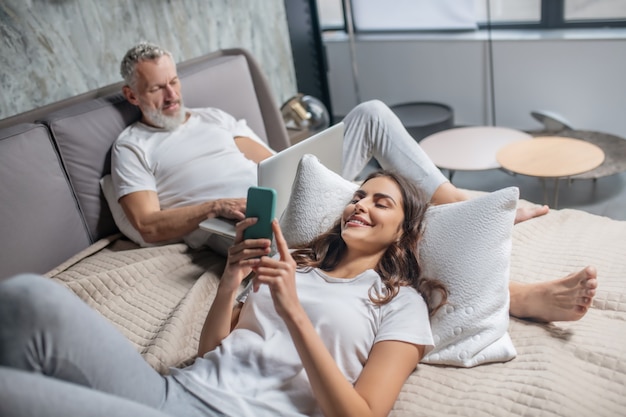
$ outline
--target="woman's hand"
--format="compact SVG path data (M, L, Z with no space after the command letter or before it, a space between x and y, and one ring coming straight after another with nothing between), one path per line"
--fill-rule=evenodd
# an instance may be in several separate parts
M279 255L279 260L265 256L261 258L259 263L252 267L256 273L254 280L254 290L257 291L261 284L268 285L271 293L275 308L278 314L285 320L293 318L295 313L301 312L302 309L297 294L295 280L296 263L292 257L277 220L273 219L272 226Z
M267 239L251 239L243 240L243 234L244 230L257 222L257 218L247 218L236 224L236 233L233 245L229 248L226 265L220 281L220 286L226 290L236 291L245 277L249 275L253 267L257 266L261 261L261 257L270 253L271 240Z

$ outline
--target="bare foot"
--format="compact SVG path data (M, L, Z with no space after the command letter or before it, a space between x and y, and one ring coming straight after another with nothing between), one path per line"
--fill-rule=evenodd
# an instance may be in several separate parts
M512 282L510 286L511 294L510 314L515 317L525 319L530 319L543 322L562 321L576 321L583 317L590 307L597 288L597 272L594 267L589 266L564 278L550 281L531 284L524 284Z
M517 209L514 223L516 224L527 220L547 214L549 212L549 208L546 204L542 206L520 207Z

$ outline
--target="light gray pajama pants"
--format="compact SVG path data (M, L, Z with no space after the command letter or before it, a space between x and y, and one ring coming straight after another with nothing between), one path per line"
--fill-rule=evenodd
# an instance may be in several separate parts
M0 282L0 417L40 416L53 417L92 416L124 416L147 417L184 416L212 416L219 415L186 391L171 377L162 376L149 366L127 339L111 324L69 290L47 278L24 274Z
M423 190L430 199L437 188L448 180L434 164L404 127L398 117L385 104L378 100L372 100L358 105L345 117L344 122L346 127L344 135L343 156L343 169L342 176L347 179L352 180L356 178L373 156L383 169L391 170L399 173L410 179Z

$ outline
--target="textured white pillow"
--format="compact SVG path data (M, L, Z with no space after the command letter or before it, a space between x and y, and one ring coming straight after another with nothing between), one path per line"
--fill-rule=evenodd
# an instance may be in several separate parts
M422 362L469 367L484 363L509 360L516 356L516 352L508 334L509 314L509 292L510 258L512 242L512 231L519 192L516 187L509 187L474 199L458 203L435 206L428 209L425 220L425 231L420 251L425 276L440 279L447 287L449 292L448 303L437 312L431 321L436 348L424 357Z
M115 194L111 176L110 174L109 174L100 179L100 185L116 225L121 232L132 241L143 247L155 246L145 242L138 231L135 229L127 218L121 206L117 200Z
M507 331L509 319L509 295L508 286L512 229L518 196L518 188L511 187L464 202L432 207L427 212L425 232L420 253L425 271L431 277L441 280L449 290L448 304L438 311L431 322L436 347L422 361L426 363L468 367L485 363L511 360L516 354ZM304 244L330 227L338 217L358 186L327 169L313 155L305 155L299 164L289 203L281 219L281 226L289 246Z

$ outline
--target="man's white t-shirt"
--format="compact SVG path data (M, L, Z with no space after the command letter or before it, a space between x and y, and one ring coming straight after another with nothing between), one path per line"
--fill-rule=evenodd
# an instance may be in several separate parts
M268 147L246 124L244 120L237 121L234 117L218 109L212 108L204 109L189 109L190 118L177 129L170 131L151 127L140 122L131 125L124 130L114 144L112 152L113 181L116 187L117 199L132 192L148 190L158 192L161 208L170 208L202 202L217 195L223 198L236 197L245 197L249 186L257 184L257 164L246 158L238 149L233 139L237 136L247 136Z
M226 112L213 108L189 109L190 117L184 124L172 131L154 128L140 122L128 126L120 135L112 147L112 176L117 199L129 193L140 191L153 191L157 193L161 208L166 209L197 204L218 198L246 198L248 187L257 185L257 164L244 156L235 144L234 137L241 136L249 137L271 150L247 125L245 120L237 120Z
M248 416L284 416L321 415L302 364L285 324L276 313L268 287L263 285L259 291L248 295L235 330L215 349L207 353L185 369L172 369L172 376L198 398L227 415ZM363 368L373 345L379 341L394 340L426 346L426 353L432 349L433 341L426 304L421 296L412 287L401 287L399 293L387 304L377 306L369 299L370 289L380 293L384 287L378 273L369 270L352 279L333 278L316 269L297 271L296 278L298 296L308 316L340 369L350 383L355 383Z

